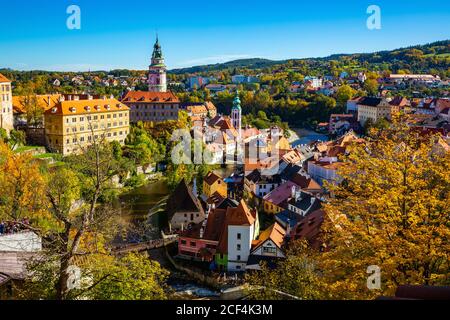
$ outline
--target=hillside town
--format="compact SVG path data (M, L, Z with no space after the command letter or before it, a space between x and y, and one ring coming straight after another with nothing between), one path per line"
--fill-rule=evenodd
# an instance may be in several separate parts
M336 204L343 196L340 188L349 183L348 162L360 160L362 150L368 150L376 140L371 132L387 130L401 124L420 141L430 139L435 163L448 159L450 151L450 114L449 79L433 74L342 72L335 75L305 75L287 84L288 101L307 95L312 99L336 99L339 106L328 109L326 119L316 119L304 124L311 136L306 142L297 131L299 122L278 115L279 110L270 114L244 107L250 97L277 89L267 83L267 77L274 77L285 70L272 70L271 74L235 73L229 79L188 73L182 82L167 72L162 46L156 38L147 75L133 76L62 75L50 79L50 92L12 94L25 85L0 73L0 140L5 146L0 156L0 165L17 177L17 187L28 186L0 199L0 209L11 214L0 215L0 298L14 298L20 287L31 281L27 263L52 247L48 231L53 225L49 221L44 230L36 213L44 209L36 205L42 201L31 194L43 181L35 170L31 181L21 178L19 164L23 161L33 167L35 163L52 176L67 167L79 169L76 174L62 172L75 181L77 174L94 178L84 186L95 196L82 199L83 189L75 196L63 193L69 187L79 190L79 186L64 186L60 180L39 196L50 199L45 204L57 219L58 233L66 235L65 247L72 253L63 272L68 273L70 263L84 269L84 260L76 255L90 252L95 224L96 208L112 203L110 195L101 193L112 183L115 190L128 187L126 191L167 178L169 187L166 198L146 209L144 224L150 224L148 217L159 206L164 222L156 227L156 238L144 237L131 241L129 235L118 241L119 226L110 242L104 237L100 240L111 255L118 256L124 253L140 253L159 248L166 250L158 262L171 264L169 268L198 283L212 283L225 289L235 288L246 284L255 273L277 272L293 251L305 244L319 257L333 246L323 234L331 232L329 221ZM167 158L176 143L186 144L189 151L199 145L202 155L200 163L191 162L191 152L182 163ZM88 88L95 84L104 87L120 87L118 94L99 94ZM56 90L68 83L85 88L70 93ZM448 199L448 177L441 181L443 203ZM101 144L111 146L111 160L103 160ZM91 214L71 221L71 214L89 209ZM15 182L2 177L0 185L9 191ZM180 139L169 139L178 129L188 133ZM58 298L69 298L71 287L58 292ZM331 219L333 228L340 229L347 223ZM369 183L356 188L368 188L374 192L378 190ZM439 208L448 217L448 203ZM93 159L97 167L82 167ZM16 160L6 165L5 155ZM77 231L82 241L75 247ZM55 197L52 192L62 192L62 198ZM389 178L380 189L388 188ZM425 92L440 92L439 96ZM63 205L66 196L71 201ZM61 231L65 224L67 233Z

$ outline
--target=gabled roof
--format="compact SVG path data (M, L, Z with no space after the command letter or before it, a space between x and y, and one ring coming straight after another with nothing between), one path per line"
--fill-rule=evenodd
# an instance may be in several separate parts
M252 251L254 251L262 245L267 241L270 240L280 249L282 248L286 234L286 232L284 228L276 222L272 225L272 226L262 232L261 233L257 241L255 242L254 243L254 247Z
M291 181L288 181L272 191L263 198L264 200L279 206L288 200L292 195L292 188L297 185Z
M260 181L261 179L261 174L259 170L258 169L254 169L251 173L246 176L246 179L251 182L256 183Z
M280 175L282 179L287 181L292 179L296 174L302 170L302 167L299 166L291 163L289 163L286 168L282 171Z
M222 180L222 178L220 176L213 172L209 172L205 178L204 179L205 183L209 185L210 186L217 182L218 180Z
M35 96L37 105L45 111L52 108L56 105L57 105L60 100L62 96L59 94L53 94L51 95L37 95ZM25 96L13 96L13 108L15 113L24 113L26 112L26 108L27 100L30 99L34 99L34 96L29 97Z
M204 211L199 200L196 197L188 186L185 180L183 179L169 198L167 202L166 211L167 211L169 222L176 212L199 212L203 213Z
M289 204L301 210L307 214L322 207L320 200L316 199L315 198L314 196L308 193L301 191L300 192L300 198L298 199L290 199ZM312 200L314 200L313 204Z
M11 81L3 75L0 73L0 83L10 83Z
M254 224L257 218L257 212L250 210L242 199L237 208L232 207L228 207L226 213L226 218L222 228L223 228L219 242L217 250L219 253L226 254L228 253L228 226L250 226Z
M311 177L307 177L299 173L296 173L291 179L292 183L293 182L302 189L309 190L321 190L321 186L314 180Z
M179 99L171 92L158 92L138 91L129 91L122 100L123 103L132 102L157 103L180 103Z
M313 248L317 248L320 246L320 242L318 241L318 237L320 233L322 225L324 221L325 211L320 209L309 214L299 221L297 225L293 231L293 238L297 240L298 239L302 239L306 240L310 243Z

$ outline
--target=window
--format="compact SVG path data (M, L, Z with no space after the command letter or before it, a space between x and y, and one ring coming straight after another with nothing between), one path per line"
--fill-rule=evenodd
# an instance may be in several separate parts
M191 242L190 245L192 247L196 247L196 242Z
M237 239L240 240L241 240L242 236L241 233L238 233L237 235Z
M276 248L274 247L263 247L263 253L268 254L276 254Z
M241 251L241 244L237 244L237 251Z
M236 266L236 268L237 270L241 270L241 266Z
M237 261L241 261L241 256L239 255L237 255Z
M188 244L187 243L187 241L185 240L181 240L181 244L184 245Z

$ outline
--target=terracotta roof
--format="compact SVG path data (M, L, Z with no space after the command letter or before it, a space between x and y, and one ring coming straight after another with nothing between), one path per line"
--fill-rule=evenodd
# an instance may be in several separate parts
M0 73L0 83L11 82L10 80Z
M212 185L219 180L223 179L220 176L213 172L209 172L207 176L204 179L204 180L207 184L211 186Z
M92 100L77 100L61 101L57 103L54 107L45 111L45 114L50 115L69 115L86 114L90 114L129 110L129 108L124 104L115 99L94 99Z
M210 101L206 101L208 102L205 102L205 105L208 110L216 111L217 109L215 105Z
M122 100L123 103L132 102L155 103L180 103L179 99L171 92L158 92L138 91L129 91Z
M272 240L277 247L281 249L282 245L283 245L286 234L286 233L285 229L280 225L276 221L272 226L262 232L261 233L258 240L253 243L254 245L254 249L252 250L255 250L265 242L270 239L271 240Z
M223 209L215 209L210 213L208 217L206 226L204 230L203 239L211 241L219 241L223 230L223 226L225 222L227 210ZM200 232L203 227L203 223L200 223L193 226L189 229L182 232L180 236L190 238L196 239L200 239Z
M316 181L309 177L305 177L305 176L299 173L296 173L290 180L302 189L307 190L321 190L321 187Z
M322 224L323 224L325 215L325 210L320 209L311 213L299 221L297 225L294 229L292 233L293 238L297 240L302 239L306 240L310 243L313 248L319 248L321 243L317 240L320 233Z
M225 198L221 196L218 192L215 192L212 196L207 199L206 202L208 204L215 204L216 206L216 207L222 203L225 199Z
M25 113L26 109L25 104L27 103L27 99L33 98L36 97L36 99L37 105L45 111L54 107L60 101L61 95L59 94L55 94L51 95L39 95L27 97L28 96L13 96L13 106L14 112L19 113Z
M257 212L249 209L242 199L237 208L232 207L228 207L226 213L226 217L225 222L223 225L218 247L217 251L223 254L228 254L228 226L238 226L242 225L249 226L255 224Z

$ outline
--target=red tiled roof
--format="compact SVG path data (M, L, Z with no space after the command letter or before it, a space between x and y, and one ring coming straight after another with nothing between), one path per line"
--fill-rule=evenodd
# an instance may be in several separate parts
M92 114L105 112L124 111L130 110L126 105L121 103L115 99L94 99L92 100L81 100L61 101L57 103L53 108L45 110L45 114L50 115L64 115L87 114Z
M171 92L157 92L137 91L129 91L122 100L123 103L132 102L157 103L180 103L179 99Z
M255 224L257 212L255 211L250 211L250 210L243 200L242 200L237 208L229 207L227 208L226 215L225 223L223 225L218 247L217 251L223 254L228 254L228 226L241 226L239 225L248 226Z
M276 222L273 225L266 230L262 232L261 233L258 240L253 242L254 247L253 250L255 250L261 245L265 242L270 239L271 240L281 249L282 245L283 245L286 234L286 232L284 228Z
M0 73L0 83L11 82L10 80Z
M319 232L320 234L321 227L324 221L325 211L320 209L313 212L302 219L298 223L294 229L292 233L294 239L302 239L306 240L310 243L312 247L317 249L321 244L318 240Z

